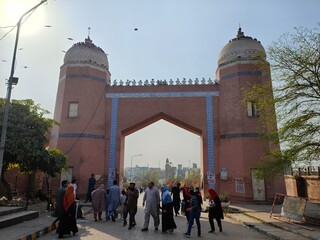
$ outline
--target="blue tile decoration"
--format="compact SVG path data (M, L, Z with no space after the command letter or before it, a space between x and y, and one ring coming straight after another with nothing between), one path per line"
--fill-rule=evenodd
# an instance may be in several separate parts
M206 107L207 123L208 149L208 171L214 173L215 168L214 167L214 124L213 111L213 107L212 96L207 96L206 99ZM211 187L215 189L215 184L214 182L211 186L209 185L210 189Z
M106 83L106 79L101 77L96 76L87 74L68 74L67 73L66 78L84 78L93 80L98 81L104 83Z
M51 139L64 138L86 138L101 139L105 139L105 136L103 135L90 134L84 133L62 133L58 134L55 134L50 136Z
M243 76L262 76L262 71L244 71L242 72L237 72L222 76L220 79L220 80L224 80L229 79L234 77Z
M106 98L115 98L113 97L120 98L145 98L166 97L196 97L219 96L219 91L191 91L187 92L132 92L106 93Z
M117 132L117 128L118 108L118 98L114 97L112 100L111 120L110 140L110 153L109 162L108 187L109 189L112 185L112 183L115 178L115 170L116 154L116 150Z

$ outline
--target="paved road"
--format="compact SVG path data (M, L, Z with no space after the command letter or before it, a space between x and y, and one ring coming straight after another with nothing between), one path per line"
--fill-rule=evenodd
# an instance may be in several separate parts
M164 239L168 240L171 239L187 239L183 235L187 228L186 220L184 216L174 217L178 228L171 234L165 234L161 233L161 224L159 231L155 231L153 227L153 220L151 218L148 232L141 232L141 227L143 223L143 208L139 206L138 212L136 217L137 225L134 229L128 230L127 226L123 228L121 219L117 219L116 222L105 222L107 221L94 222L91 214L87 215L86 218L87 222L83 223L78 223L79 231L77 235L75 236L66 237L66 239L86 239L91 240L95 239L99 240L104 239L137 239L141 240L148 239L153 239L157 240ZM244 239L248 240L259 239L270 239L270 238L239 223L229 218L225 218L223 222L223 232L209 233L209 224L206 212L202 213L201 223L202 229L202 237L199 239L212 239L219 240L217 239L229 240ZM57 239L57 235L54 231L41 237L42 240L49 239ZM192 238L198 239L196 224L192 230Z

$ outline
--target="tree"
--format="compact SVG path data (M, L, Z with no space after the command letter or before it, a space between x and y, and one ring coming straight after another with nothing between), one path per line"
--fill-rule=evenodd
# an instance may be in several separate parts
M37 169L45 173L49 176L51 177L55 177L57 173L58 173L62 172L60 171L67 168L67 156L62 153L59 149L48 149L48 150L44 152L43 156L37 164Z
M44 117L44 115L50 113L42 108L31 100L12 100L9 115L3 166L3 172L9 169L14 166L18 166L21 173L33 174L36 170L40 170L52 176L54 176L56 172L61 172L62 169L66 164L67 157L58 150L51 150L47 151L46 147L48 140L46 136L53 124L57 124L54 120ZM11 197L11 188L5 179L4 175L2 172L1 176L1 180L6 189L9 200ZM2 107L0 111L0 117L3 116L4 99L0 99L0 106Z
M200 187L200 179L201 177L200 173L200 169L189 169L188 177L181 180L182 185L186 184L187 186L192 187Z
M48 201L47 210L50 210L51 198L51 191L49 183L49 177L55 177L56 173L60 173L62 169L67 169L67 156L62 153L59 149L48 149L48 150L44 152L43 158L39 162L37 166L39 170L45 173L46 173L46 185L48 196Z
M155 186L158 187L160 186L159 181L161 177L159 172L157 171L149 170L145 172L141 178L140 184L142 185L140 186L146 187L150 181L154 182Z
M270 59L272 73L274 98L270 98L270 84L257 84L251 85L249 89L244 90L244 101L253 100L257 100L258 111L262 112L269 111L275 106L278 120L278 131L275 129L268 134L268 139L272 140L276 143L280 142L281 149L270 151L268 161L264 161L260 166L262 171L265 176L283 172L286 167L290 167L293 163L317 160L320 160L320 30L319 32L320 22L315 29L310 29L303 27L295 28L295 33L285 33L275 42L268 48L267 53ZM272 116L266 114L260 119L266 128L271 122Z

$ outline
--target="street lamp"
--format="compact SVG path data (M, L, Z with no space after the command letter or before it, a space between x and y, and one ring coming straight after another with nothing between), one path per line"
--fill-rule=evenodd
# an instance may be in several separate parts
M133 158L135 157L142 156L142 154L139 154L131 156L131 164L130 177L130 181L132 181L132 166Z
M16 85L18 82L18 78L14 76L15 65L16 59L16 54L18 43L21 24L24 17L29 13L33 11L38 7L44 3L48 1L46 0L42 0L42 1L33 7L22 15L17 23L17 29L15 42L14 49L13 57L10 76L8 82L6 98L4 113L2 129L1 135L0 148L0 175L1 177L3 163L4 151L6 135L8 123L8 119L10 106L10 101L11 95L12 85Z

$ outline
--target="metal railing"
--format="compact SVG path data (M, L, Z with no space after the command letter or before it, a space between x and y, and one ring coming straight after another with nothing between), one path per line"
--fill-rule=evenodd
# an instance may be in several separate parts
M294 176L319 176L320 178L320 166L305 166L307 167L291 168L290 174Z

